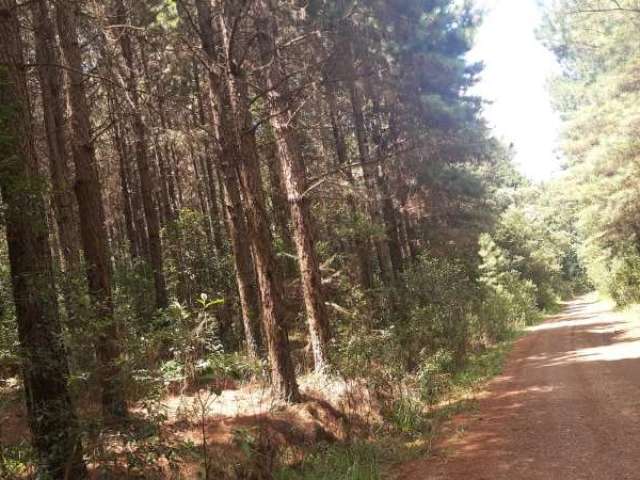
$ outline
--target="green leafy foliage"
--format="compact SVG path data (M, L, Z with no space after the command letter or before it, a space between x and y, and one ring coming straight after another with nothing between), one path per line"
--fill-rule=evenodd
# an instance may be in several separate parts
M637 48L638 26L637 3L629 0L615 2L615 8L601 10L600 3L594 0L561 0L548 9L547 22L542 34L546 43L555 53L562 66L562 72L553 82L552 91L556 107L565 122L563 149L568 162L568 171L560 183L568 194L560 196L564 204L573 204L573 218L580 246L577 251L592 284L622 304L636 301L638 288L637 260L640 229L638 175L640 144L637 136L639 113L640 87L637 81L640 64Z

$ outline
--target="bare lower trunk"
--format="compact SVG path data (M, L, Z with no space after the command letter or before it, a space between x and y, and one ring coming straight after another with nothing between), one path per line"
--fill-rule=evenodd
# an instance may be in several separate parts
M399 228L397 220L397 211L396 211L383 168L381 166L377 176L377 184L382 197L382 208L389 253L394 279L398 279L403 270L403 262Z
M218 202L218 196L217 191L220 186L216 184L213 161L210 157L209 149L207 149L204 161L207 174L207 183L210 207L211 225L216 252L221 258L225 253L225 251L221 226L221 217Z
M259 295L254 268L249 235L239 187L239 181L233 158L230 155L229 138L222 138L220 130L220 120L213 104L210 112L213 122L213 136L215 141L222 149L219 153L219 177L221 181L225 216L233 254L247 350L251 357L256 358L260 357L261 335L259 324L260 312ZM205 52L212 62L214 57L212 21L210 3L203 1L197 2L202 41ZM218 96L219 81L210 71L208 77L211 101Z
M244 143L248 138L241 139L239 132L249 113L238 108L230 72L225 70L222 78L210 69L209 76L211 96L217 103L218 109L213 110L219 114L213 121L218 126L223 160L238 168L243 205L246 214L248 231L252 246L261 302L261 316L271 370L271 381L274 394L278 398L289 401L298 401L300 397L290 354L288 334L284 320L282 287L263 200L262 186L259 181L258 171L259 167L255 153ZM201 37L203 48L211 65L217 62L211 7L209 0L197 0L199 32ZM226 33L222 31L219 38L225 39ZM219 22L217 27L224 28L223 22Z
M376 225L381 225L383 222L380 214L379 205L379 195L375 179L376 175L376 169L371 159L363 111L364 103L362 93L356 83L352 80L350 86L350 92L356 136L358 147L360 162L362 168L367 198L368 212L372 222ZM388 284L390 280L389 254L386 243L381 238L376 238L374 241L378 258L381 276L383 283Z
M163 257L161 237L161 224L154 194L154 183L155 173L148 158L146 132L139 99L137 67L134 59L133 46L127 28L123 28L119 36L120 47L128 70L127 83L128 93L130 97L132 120L132 128L135 139L135 154L140 180L143 207L148 230L150 259L154 277L155 297L156 307L160 309L168 308L168 295L163 270ZM115 21L121 25L126 25L128 21L127 11L122 0L115 0Z
M72 154L76 169L75 195L78 200L82 242L87 268L87 277L89 292L93 300L97 334L96 351L98 359L103 411L105 417L125 417L127 411L118 363L120 355L120 335L113 314L111 286L111 257L106 226L101 187L90 130L90 117L85 90L81 53L77 32L78 4L60 0L56 5L58 31L65 60L69 82L69 103L71 107L71 122L74 135L72 141Z
M290 210L287 200L286 193L286 187L282 178L282 169L275 138L273 145L269 145L267 163L269 175L270 191L270 197L272 208L272 214L275 221L276 229L277 234L281 241L285 251L292 253L295 247L292 240L289 226Z
M68 160L68 154L65 137L65 116L63 71L57 66L60 62L50 11L45 0L37 0L31 4L32 17L35 25L35 41L39 81L41 89L45 128L49 158L49 167L52 189L52 200L64 266L63 289L66 309L73 325L76 315L77 305L73 293L74 287L73 280L80 271L80 240L76 207L70 182L70 174Z
M344 169L344 172L351 187L355 187L355 182L348 158L344 135L340 127L338 116L338 110L335 93L335 88L331 85L327 85L327 95L326 95L333 137L335 143L335 147L338 165ZM360 232L356 232L353 242L353 246L358 263L358 268L360 279L360 284L366 289L372 288L373 282L371 268L369 246L367 240ZM358 220L358 208L353 194L350 191L347 195L347 203L352 221L355 225Z
M206 173L204 168L203 168L201 156L195 152L192 143L189 147L190 156L192 161L195 180L195 189L200 205L200 210L203 214L205 235L207 239L208 244L211 248L213 252L213 239L210 222L211 222L209 204L206 183Z
M329 332L328 317L323 298L321 276L318 262L314 247L308 199L306 195L306 173L297 138L293 126L294 119L291 114L291 98L282 62L278 52L276 43L277 27L266 1L260 0L256 3L257 11L258 43L263 64L267 66L264 71L270 121L273 128L284 181L291 213L292 227L300 272L311 346L313 351L315 371L323 371L329 366L327 351Z
M231 165L224 165L222 169L225 212L228 220L231 242L235 261L236 275L242 312L244 330L247 349L250 356L254 358L259 358L262 341L259 325L260 313L259 295L256 280L246 222L244 215L238 184L237 174Z
M393 277L397 281L403 269L401 245L397 219L397 214L389 186L389 168L387 164L390 160L385 159L387 147L380 123L381 121L382 110L379 101L374 96L373 88L367 80L368 89L373 100L373 112L375 117L373 121L372 135L375 146L375 156L376 160L375 171L375 176L377 188L381 198L382 216L384 222L386 238Z
M160 179L159 177L160 187L161 208L164 225L175 220L177 216L172 207L169 194L168 179L169 177L167 163L168 158L165 154L166 150L162 148L159 140L156 134L154 141L154 149L160 173Z
M209 218L214 247L218 256L224 256L224 244L221 229L221 221L217 195L217 189L214 171L214 165L211 156L211 150L210 145L205 145L205 155L201 158L203 166L203 176L205 177L206 191L209 207ZM205 104L205 97L209 96L203 89L201 84L198 66L194 63L194 77L196 93L196 97L198 101L198 119L201 126L208 125Z
M299 393L291 357L287 330L284 320L282 282L272 243L271 234L266 221L266 211L260 197L262 187L257 180L256 170L258 166L255 158L243 158L240 164L240 177L249 233L252 243L262 308L262 318L271 368L271 381L274 394L281 399L294 402L299 400Z
M37 168L27 84L15 0L0 0L0 101L3 108L0 124L3 140L0 147L0 191L3 202L16 317L23 364L23 378L28 418L42 478L57 480L68 478L87 478L87 473L82 457L82 448L78 434L76 418L67 387L68 369L59 316L42 185Z
M133 156L131 153L131 141L125 143L127 156L125 160L126 169L129 174L129 186L132 209L132 214L136 228L135 230L141 256L148 262L150 258L150 250L147 224L144 211L142 195L140 185L139 172L131 158ZM123 132L123 137L128 137L126 129Z
M122 137L120 126L116 123L113 129L113 138L118 154L120 183L125 225L130 254L132 259L140 258L143 254L138 235L137 230L140 226L134 223L132 198L130 186L130 172L128 166L128 154L126 146ZM112 110L111 115L116 115Z
M178 186L177 179L177 166L173 149L171 144L165 139L163 151L166 163L167 173L165 180L167 184L169 199L171 208L176 218L181 208L182 204L177 195ZM161 124L161 128L165 130L170 127L167 121L164 110L163 108L159 108L159 116Z

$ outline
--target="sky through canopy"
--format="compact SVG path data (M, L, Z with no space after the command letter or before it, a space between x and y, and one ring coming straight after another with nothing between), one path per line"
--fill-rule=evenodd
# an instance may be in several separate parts
M480 82L472 91L493 103L485 107L485 116L498 137L509 143L513 143L516 152L515 161L522 173L535 180L546 180L561 169L557 151L560 126L559 117L552 109L546 86L548 79L559 68L552 53L543 46L536 37L536 30L542 20L542 7L539 0L477 0L477 5L486 11L484 21L477 34L476 45L468 58L474 61L483 61L486 67Z

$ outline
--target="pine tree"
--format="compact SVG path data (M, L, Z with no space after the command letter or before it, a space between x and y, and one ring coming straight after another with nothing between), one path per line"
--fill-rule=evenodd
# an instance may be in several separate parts
M69 373L59 314L43 192L44 182L39 171L34 142L30 102L23 57L16 3L12 0L1 0L0 6L0 133L0 191L6 210L4 211L14 299L22 359L23 379L29 424L43 476L52 479L85 478L87 473L83 461L75 414L67 386Z

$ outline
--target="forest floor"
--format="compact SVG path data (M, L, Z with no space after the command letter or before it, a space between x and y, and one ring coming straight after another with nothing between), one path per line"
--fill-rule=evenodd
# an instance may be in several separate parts
M440 440L436 441L429 457L409 462L395 471L395 478L399 480L535 480L638 479L640 470L640 333L639 311L616 312L610 303L595 300L595 296L586 296L565 305L561 313L534 327L514 344L502 374L490 382L474 410L455 417Z
M306 375L298 380L305 402L289 405L274 401L267 386L256 382L216 392L202 388L176 394L168 394L155 403L151 410L142 403L130 406L130 418L117 435L107 427L87 436L85 450L91 479L240 478L269 478L277 456L285 454L291 463L299 462L307 450L318 444L344 441L349 429L357 433L360 424L381 423L375 402L358 384L324 376ZM24 404L18 381L11 378L8 387L0 388L0 460L8 461L13 473L6 477L0 467L0 480L26 480L34 477L32 452L25 448L30 438ZM98 415L99 409L95 402L83 402L78 409L86 431L92 415ZM168 462L169 456L178 462L172 468ZM206 476L203 468L209 469Z

